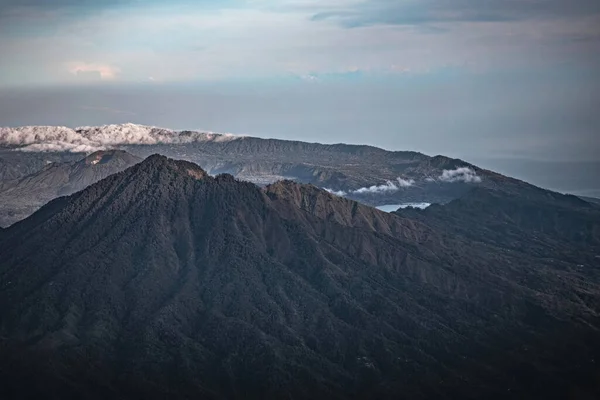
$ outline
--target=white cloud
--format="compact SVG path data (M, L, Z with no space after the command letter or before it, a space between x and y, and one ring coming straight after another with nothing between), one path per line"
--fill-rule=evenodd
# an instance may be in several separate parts
M388 181L384 184L380 185L374 185L369 187L365 187L354 190L350 193L357 194L377 193L392 192L397 191L401 188L410 187L416 182L412 179L406 180L398 177L396 181Z
M476 174L476 172L470 168L466 167L460 167L454 170L443 170L442 174L437 178L441 181L446 182L455 182L478 183L483 180Z
M415 182L414 180L410 179L406 180L399 177L397 180L400 187L408 187L412 186Z
M187 143L206 141L224 142L238 139L241 137L229 134L217 134L210 132L177 132L172 130L133 124L124 124L120 125L108 125L96 127L81 127L73 129L67 127L29 126L14 128L0 128L0 146L18 146L20 151L55 151L88 152L104 149L107 147L132 144Z
M29 152L65 152L86 153L90 153L96 151L105 149L105 147L100 145L91 145L79 144L67 142L59 141L44 143L36 143L25 146L19 149L20 151Z
M337 191L327 188L323 188L323 189L332 194L341 197L345 196L348 194L344 191L340 190L341 191Z
M332 189L326 188L322 188L335 196L345 196L349 194L358 194L379 193L392 192L400 190L400 188L404 188L412 186L416 182L411 179L406 180L400 177L393 181L388 181L384 184L380 185L375 185L368 187L363 187L355 190L345 191L341 190L337 191Z

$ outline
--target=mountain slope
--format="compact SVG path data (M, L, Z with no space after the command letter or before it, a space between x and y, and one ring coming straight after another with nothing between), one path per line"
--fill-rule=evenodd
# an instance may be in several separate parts
M369 204L386 204L402 201L447 201L471 188L474 182L465 182L461 175L452 180L442 179L444 169L466 168L477 174L495 180L496 176L460 160L440 156L430 157L417 152L405 151L388 151L370 146L339 144L327 145L316 143L247 137L242 137L229 141L199 141L184 146L172 145L125 146L128 151L141 156L157 153L198 163L212 174L229 173L238 178L260 184L268 184L285 178L344 193L347 197ZM402 179L403 184L398 184L398 178Z
M431 226L449 231L476 242L482 242L508 249L547 258L554 257L561 260L576 260L581 264L596 265L600 260L600 219L600 208L575 196L556 193L535 188L517 193L481 188L477 188L444 206L433 205L424 210L404 209L396 211L396 215L419 220Z
M85 153L57 152L29 152L17 151L13 148L0 148L0 185L5 182L16 180L36 172L42 169L47 165L51 163L58 163L71 162L79 160L83 157L85 157Z
M3 398L43 397L137 398L505 398L508 392L519 398L599 395L594 376L598 373L600 280L593 269L572 271L537 258L503 251L496 245L472 241L414 219L386 214L307 186L284 182L262 189L225 174L212 178L195 164L155 156L72 195L54 200L29 217L5 230L0 237L0 379Z
M97 151L76 162L62 163L50 163L40 170L19 179L0 182L0 226L7 226L26 217L50 200L60 196L71 194L114 173L118 172L142 160L121 150Z
M580 198L590 203L596 204L600 204L600 199L592 197L578 196Z
M507 179L461 160L440 156L431 157L414 151L390 151L366 145L328 144L228 135L191 131L179 131L132 124L81 127L74 129L63 127L34 127L0 128L0 145L27 151L27 162L38 163L39 157L28 155L37 152L89 151L93 149L120 148L141 157L156 153L197 163L211 174L229 173L237 178L263 185L283 179L289 179L344 193L345 196L372 205L394 204L410 202L446 202L458 197L477 184L490 186L506 183ZM17 178L21 170L11 171L10 175ZM0 158L0 180L2 171Z

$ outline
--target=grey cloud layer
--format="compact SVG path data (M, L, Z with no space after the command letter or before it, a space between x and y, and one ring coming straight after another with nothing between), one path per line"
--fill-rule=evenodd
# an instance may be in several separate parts
M107 8L123 5L135 2L134 0L102 0L100 1L92 0L10 0L0 0L0 17L10 13L14 10L53 10L65 9L66 8L89 11L101 10Z
M166 5L178 7L189 6L218 9L230 7L236 2L233 0L227 0L215 2L211 0L175 0L171 3L164 2L160 0L0 0L0 19L14 18L16 16L36 15L41 12L55 12L64 13L71 17L76 17L84 15L90 15L104 10L117 9L120 7L137 7L142 8L155 5Z
M444 22L481 22L514 21L537 19L583 16L600 13L600 2L595 0L541 0L537 1L517 0L433 0L411 1L383 0L371 0L349 7L341 7L315 14L312 20L336 19L346 27L356 27L380 24L405 25L415 25Z

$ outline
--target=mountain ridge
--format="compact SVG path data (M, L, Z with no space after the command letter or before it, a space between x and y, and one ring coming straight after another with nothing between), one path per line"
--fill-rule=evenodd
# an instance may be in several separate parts
M82 151L109 146L122 149L143 158L155 153L178 159L184 159L200 165L211 175L229 173L237 178L261 185L266 185L286 178L321 187L373 206L413 202L444 203L458 197L475 185L490 187L501 186L520 186L524 183L478 167L462 160L439 155L431 157L415 151L390 151L367 145L331 144L309 143L295 140L266 139L247 136L235 136L186 130L181 131L131 124L124 124L72 129L49 127L0 128L0 142L22 151L21 163L33 163L38 166L41 155L47 158L51 151L65 150L65 157L72 157L72 151ZM0 180L3 174L13 176L19 172L2 167L2 151L0 151Z
M29 215L47 202L55 198L76 192L114 173L122 170L142 160L122 150L104 150L95 152L78 161L61 163L54 162L45 165L41 170L18 179L4 181L0 182L0 225L7 226Z
M591 374L599 370L589 359L600 355L598 311L600 280L592 268L575 269L576 258L568 261L569 268L544 261L525 248L513 254L495 244L474 242L452 228L437 226L433 220L386 214L310 186L285 181L263 189L225 174L212 177L195 164L155 156L73 194L53 200L31 216L0 232L0 299L1 375L5 398L14 398L51 384L55 398L65 395L125 398L203 397L208 398L399 398L505 398L507 391L522 397L542 394L562 396L574 391L590 396L599 393ZM39 359L34 375L25 373Z

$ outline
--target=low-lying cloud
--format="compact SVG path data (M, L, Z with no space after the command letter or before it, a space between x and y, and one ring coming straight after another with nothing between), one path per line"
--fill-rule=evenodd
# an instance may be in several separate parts
M336 191L332 189L326 188L322 188L326 191L332 194L337 196L342 197L347 195L347 192L346 192L342 190Z
M453 170L443 170L442 174L437 178L443 182L455 182L478 183L482 181L482 180L476 173L473 169L466 167L460 167Z
M411 179L407 180L399 177L394 181L388 181L384 184L380 185L375 185L368 187L364 187L346 192L342 190L338 191L332 190L334 189L324 188L328 192L338 196L345 196L349 194L361 194L394 192L407 187L414 185L415 181Z
M353 191L350 193L356 194L379 193L392 192L397 191L401 188L413 186L415 180L406 180L398 177L396 181L388 181L382 185L372 185L374 186L360 188Z
M22 151L32 151L57 152L61 151L76 152L92 152L114 146L143 144L147 145L158 144L181 144L205 141L213 141L218 142L234 140L241 137L228 134L217 134L210 132L182 131L181 132L154 127L132 124L124 124L120 125L108 125L96 127L82 127L76 128L45 126L29 126L14 128L0 128L0 146L15 146Z
M430 206L431 204L432 203L424 202L411 202L409 203L396 204L392 204L377 206L376 208L382 211L387 212L394 212L400 209L402 209L410 207L415 208L424 209Z

